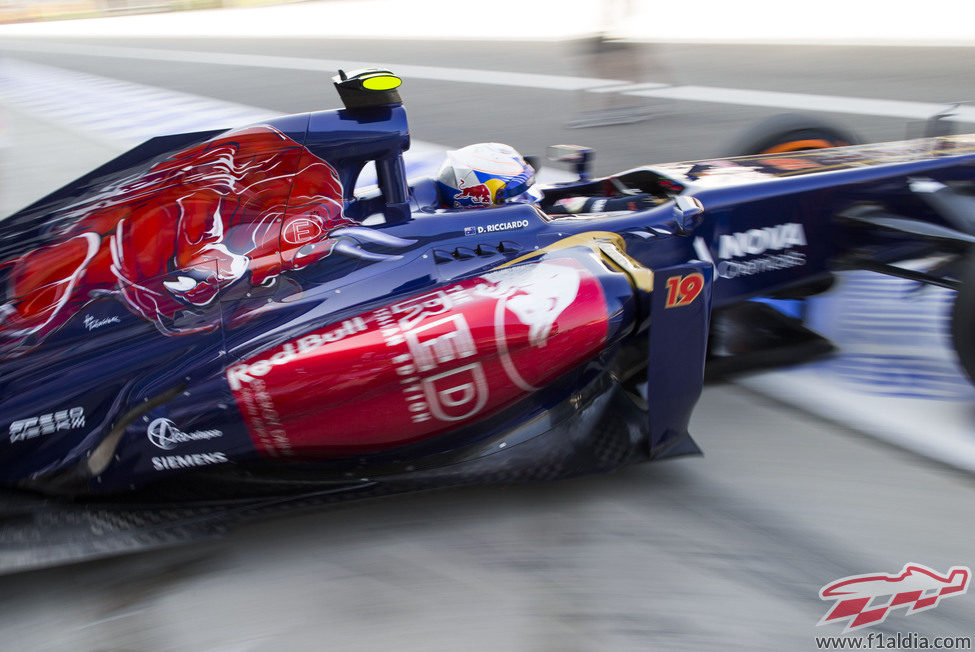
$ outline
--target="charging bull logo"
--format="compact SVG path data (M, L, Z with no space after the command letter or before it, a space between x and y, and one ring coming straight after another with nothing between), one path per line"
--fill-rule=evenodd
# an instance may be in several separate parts
M213 329L220 321L217 299L233 286L241 288L240 296L255 286L272 284L281 273L309 266L334 253L373 261L399 257L367 251L360 243L399 247L413 243L360 226L343 216L342 189L335 168L271 126L263 125L237 130L179 152L56 213L52 218L58 240L0 264L6 270L6 301L0 305L0 354L17 354L36 344L71 318L90 298L112 292L135 314L154 323L166 335Z
M466 205L465 199L475 206L489 206L495 203L495 199L499 189L506 185L503 181L496 179L489 179L482 183L466 186L461 185L460 192L454 195L454 202L455 206L462 206Z
M541 347L545 345L553 326L560 315L575 299L578 294L581 278L579 274L564 266L540 263L533 270L524 283L511 288L512 293L506 301L505 307L518 317L522 324L529 326L529 341L533 347Z
M908 615L936 607L942 598L964 595L967 591L971 577L970 568L961 566L952 567L943 575L923 565L911 563L905 565L898 575L869 574L846 577L827 584L820 590L821 600L835 600L836 603L817 625L846 621L844 633L884 622L891 609L906 607Z

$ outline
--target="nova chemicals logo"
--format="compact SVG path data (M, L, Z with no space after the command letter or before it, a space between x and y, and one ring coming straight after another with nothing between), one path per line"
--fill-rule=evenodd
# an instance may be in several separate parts
M875 573L845 577L829 583L822 588L819 595L822 600L832 600L836 602L817 624L846 623L843 633L883 623L891 610L902 608L907 608L906 616L936 607L943 598L961 596L967 592L971 576L970 568L963 566L956 566L941 574L921 564L908 563L896 574Z
M802 223L783 223L777 225L720 235L717 241L717 263L708 246L701 237L696 237L693 245L696 253L701 259L715 264L715 271L718 277L728 279L751 276L806 265L805 249L807 242L805 231Z
M147 436L150 442L157 447L164 450L171 450L175 448L181 443L189 441L196 441L207 440L222 437L222 432L218 430L193 431L188 433L181 430L169 419L157 418L150 423L147 429Z
M738 232L728 235L721 235L719 239L719 258L725 260L763 254L769 251L779 251L807 245L807 243L802 223L786 223L770 227L751 229L744 232Z

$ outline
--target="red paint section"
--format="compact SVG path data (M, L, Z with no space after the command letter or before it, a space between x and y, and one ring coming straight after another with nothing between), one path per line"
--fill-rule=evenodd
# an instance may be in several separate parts
M568 259L516 266L457 283L353 317L289 341L228 368L226 377L257 449L268 457L340 456L382 450L429 437L483 419L550 382L599 352L607 339L608 323L606 300L598 279L580 264Z

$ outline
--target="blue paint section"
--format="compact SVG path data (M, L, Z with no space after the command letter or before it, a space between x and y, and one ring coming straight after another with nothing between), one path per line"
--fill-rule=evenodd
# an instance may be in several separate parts
M650 432L650 452L652 456L658 455L687 435L687 427L693 408L701 394L711 308L712 267L708 264L697 262L657 269L654 274L654 291L649 299L651 305L647 389ZM700 279L701 285L697 295L689 301L678 292L682 281L689 278Z
M774 308L783 314L792 317L799 318L803 318L804 308L801 300L782 300L758 298L752 301L766 304Z

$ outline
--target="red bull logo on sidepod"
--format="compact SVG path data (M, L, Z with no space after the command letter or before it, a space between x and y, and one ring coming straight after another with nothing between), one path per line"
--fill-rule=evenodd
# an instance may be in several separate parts
M327 457L375 451L443 433L494 413L564 374L602 349L609 326L606 300L597 277L573 260L558 260L497 270L379 308L300 336L228 368L227 381L257 449L267 457L319 456Z

